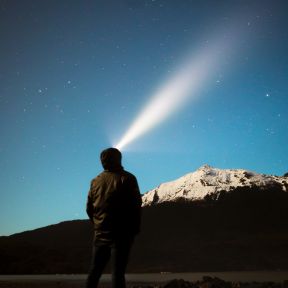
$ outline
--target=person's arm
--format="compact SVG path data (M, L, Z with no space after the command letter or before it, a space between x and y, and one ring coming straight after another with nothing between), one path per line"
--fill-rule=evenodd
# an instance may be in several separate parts
M141 214L142 198L138 184L137 180L135 176L133 176L131 182L130 181L131 185L130 188L132 193L134 213L134 224L135 234L137 234L140 232L141 220Z
M86 212L90 220L93 222L93 204L91 192L92 190L92 183L91 181L90 189L88 193L87 201L86 206Z

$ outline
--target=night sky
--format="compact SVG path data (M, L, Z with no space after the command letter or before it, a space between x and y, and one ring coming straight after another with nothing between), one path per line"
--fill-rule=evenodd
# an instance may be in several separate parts
M159 86L165 82L187 54L192 55L202 49L211 47L215 41L229 43L228 52L221 55L221 62L213 68L212 75L196 93L197 97L162 123L123 149L123 167L137 176L142 194L162 183L173 180L206 164L219 168L241 168L267 174L282 175L288 171L288 28L288 1L178 0L96 0L92 1L54 0L1 0L0 5L0 109L1 130L0 153L0 235L6 235L67 220L87 218L85 212L86 198L91 179L102 170L99 160L100 150L114 145L120 139Z

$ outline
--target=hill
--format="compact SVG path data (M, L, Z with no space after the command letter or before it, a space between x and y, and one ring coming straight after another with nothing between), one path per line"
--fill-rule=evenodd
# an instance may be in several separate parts
M173 272L198 271L263 270L288 270L288 201L287 184L282 177L260 175L241 172L248 180L236 177L242 185L230 185L226 182L228 189L224 189L219 183L218 175L223 173L218 169L218 174L210 175L209 182L206 172L215 169L205 166L193 173L205 175L188 182L186 176L175 181L178 185L166 184L166 195L163 186L158 191L157 196L149 197L157 190L153 190L143 196L144 202L141 233L137 236L128 269L129 272L158 272L169 271ZM74 273L87 273L89 265L93 231L92 226L88 220L78 220L65 222L50 226L5 237L0 237L0 268L1 274ZM213 188L213 192L202 193L200 197L186 197L196 192L191 190L196 181L203 187ZM179 187L183 187L181 192L185 197L179 197ZM262 177L270 177L269 181L263 181ZM213 180L214 186L208 185ZM169 193L170 199L165 198ZM149 202L145 198L154 200Z

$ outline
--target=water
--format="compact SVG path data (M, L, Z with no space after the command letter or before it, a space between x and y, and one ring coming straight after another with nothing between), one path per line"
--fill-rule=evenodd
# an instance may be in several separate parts
M288 271L258 271L248 272L246 271L242 272L236 271L234 272L206 272L184 273L159 273L137 274L127 274L126 276L127 282L136 283L152 283L167 282L173 279L183 279L187 281L194 281L201 280L203 276L217 277L227 281L238 282L236 281L246 282L250 282L254 281L261 282L283 282L284 280L288 280ZM79 281L85 281L88 275L82 274L57 274L55 275L0 275L0 281L30 281L28 280L37 281L71 281L75 280ZM104 274L101 279L101 282L106 283L111 281L111 275L108 274Z

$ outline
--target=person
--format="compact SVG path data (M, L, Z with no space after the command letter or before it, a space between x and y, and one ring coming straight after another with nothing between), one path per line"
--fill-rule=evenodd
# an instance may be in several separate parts
M125 272L128 261L130 251L135 237L140 231L141 214L141 207L142 201L136 177L132 174L124 170L121 163L122 155L118 149L114 148L109 148L101 152L100 157L104 171L94 178L91 182L87 200L86 212L94 225L94 235L92 261L86 284L87 288L97 287L100 278L106 265L111 257L112 281L112 288L125 288L126 284L125 277Z

